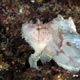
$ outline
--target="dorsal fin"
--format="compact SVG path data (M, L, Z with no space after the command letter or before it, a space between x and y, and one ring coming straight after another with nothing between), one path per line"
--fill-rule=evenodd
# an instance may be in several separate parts
M38 24L42 24L42 20L41 22L40 19L39 20L38 18L36 23Z
M57 17L59 20L63 20L64 18L59 14Z

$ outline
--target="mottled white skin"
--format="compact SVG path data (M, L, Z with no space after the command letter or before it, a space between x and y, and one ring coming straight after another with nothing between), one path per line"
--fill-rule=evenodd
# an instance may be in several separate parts
M46 39L43 41L44 40L41 41L35 40L34 36L36 36L37 39L38 37L38 35L36 35L38 31L37 30L38 25L35 25L35 23L33 27L33 24L27 24L23 24L22 31L22 37L25 38L26 41L34 48L35 52L35 53L31 55L29 59L30 67L37 68L38 70L37 63L37 62L40 58L40 54L41 56L42 52L46 46L48 42L49 42L52 37L50 36L46 37L48 38ZM30 34L29 32L31 32L31 27L33 31L34 28L34 33ZM39 25L39 22L38 23ZM33 35L33 36L32 37L32 35ZM39 37L40 37L40 36L39 35Z
M29 61L30 67L38 69L37 62L40 58L42 62L46 62L51 60L52 59L60 66L67 70L72 71L76 71L76 72L80 70L80 35L76 32L76 28L72 19L73 18L65 19L64 19L60 14L57 18L53 19L53 21L49 23L45 24L41 24L38 20L38 23L34 24L31 24L27 23L23 24L22 29L22 37L25 38L26 41L34 48L35 52L35 53L30 56ZM39 32L37 28L39 28L37 27L43 28L45 29L40 29L41 35L37 32ZM43 35L43 39L42 37ZM43 33L44 32L46 33Z
M56 19L53 20L53 24L52 25L54 30L54 26L56 30L57 29L61 30L63 40L62 43L61 49L63 52L64 53L59 53L59 55L58 56L54 56L53 58L56 63L57 61L57 64L67 70L72 71L79 71L80 69L80 35L76 32L76 28L72 19L72 18L67 19L63 19L63 17L59 15ZM69 45L66 44L69 43Z

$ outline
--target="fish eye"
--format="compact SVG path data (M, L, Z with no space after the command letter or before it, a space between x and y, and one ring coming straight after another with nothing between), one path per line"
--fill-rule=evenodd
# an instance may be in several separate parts
M71 46L71 43L70 42L66 42L67 47L68 46Z

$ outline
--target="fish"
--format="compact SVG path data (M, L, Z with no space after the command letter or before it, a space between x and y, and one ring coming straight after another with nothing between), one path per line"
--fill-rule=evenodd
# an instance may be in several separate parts
M23 24L21 29L22 33L22 38L24 38L26 42L28 42L33 49L35 50L34 54L31 54L30 58L29 56L29 63L31 68L34 68L39 69L39 67L37 65L38 60L40 59L42 63L47 62L49 62L51 59L55 61L58 65L59 66L66 70L70 71L71 72L78 72L80 69L80 35L77 31L76 29L76 25L75 25L73 20L70 16L68 19L64 19L62 15L59 14L58 16L51 21L47 23L45 23L43 24L38 18L37 21L35 24L26 22L26 23Z

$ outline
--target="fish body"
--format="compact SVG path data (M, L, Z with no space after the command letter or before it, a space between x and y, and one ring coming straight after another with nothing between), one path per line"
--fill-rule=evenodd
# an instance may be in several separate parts
M76 72L80 70L80 36L77 32L76 27L74 23L72 18L70 17L69 19L65 19L60 15L58 15L58 17L53 19L52 21L45 24L40 23L39 19L38 22L36 24L30 23L26 23L22 25L22 38L24 38L26 42L27 42L32 46L35 51L35 53L30 56L29 61L30 67L38 69L37 62L39 59L43 62L48 62L52 59L61 67L69 71L74 71Z

